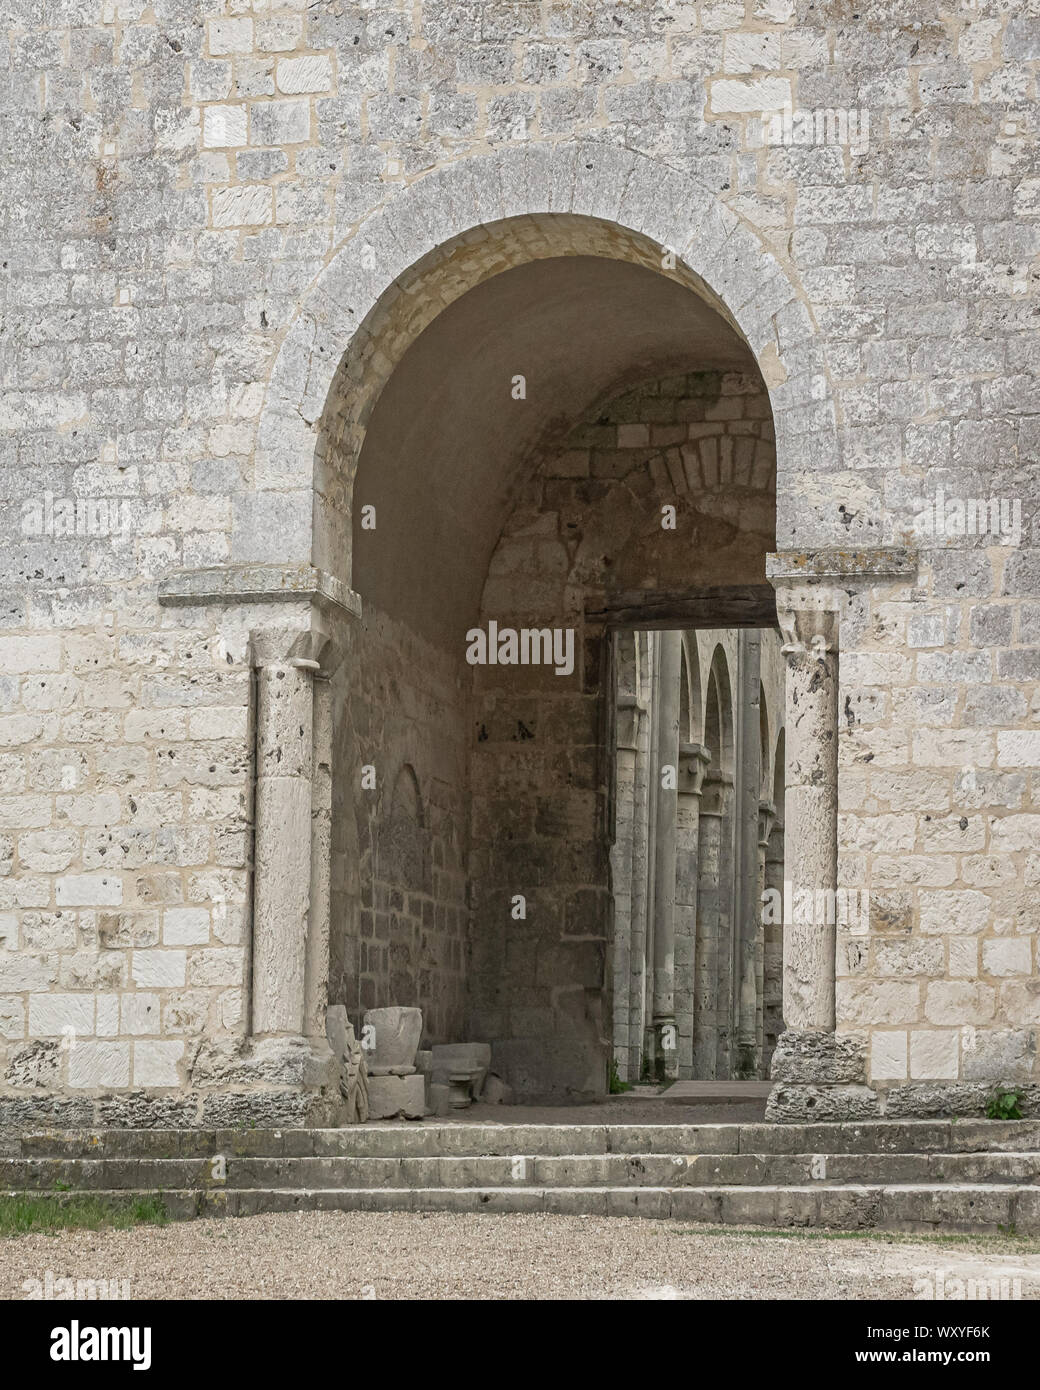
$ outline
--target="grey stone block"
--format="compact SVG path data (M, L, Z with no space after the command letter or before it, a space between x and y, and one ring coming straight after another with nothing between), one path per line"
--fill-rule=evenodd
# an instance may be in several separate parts
M368 1010L364 1015L364 1028L372 1030L368 1036L373 1046L367 1048L368 1071L373 1074L383 1069L413 1068L422 1030L422 1011L414 1007L393 1006Z
M368 1085L369 1120L394 1118L399 1117L421 1119L425 1112L425 1102L423 1078L418 1072L407 1076L387 1075L369 1077Z

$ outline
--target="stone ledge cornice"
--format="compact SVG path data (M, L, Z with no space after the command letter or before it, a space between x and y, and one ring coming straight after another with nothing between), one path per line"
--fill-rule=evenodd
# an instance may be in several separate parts
M897 577L916 578L918 569L918 552L905 546L887 548L853 549L788 550L768 554L766 558L766 575L772 581L786 583L794 581L855 579L864 581Z
M319 607L342 610L355 618L361 614L361 598L334 576L311 565L256 565L215 567L175 573L159 583L158 600L161 606L195 606L282 602L312 602Z

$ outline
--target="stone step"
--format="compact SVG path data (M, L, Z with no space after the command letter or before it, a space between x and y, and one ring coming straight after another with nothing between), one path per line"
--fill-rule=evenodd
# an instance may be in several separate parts
M702 1186L677 1188L652 1186L596 1187L510 1186L289 1189L220 1190L180 1189L163 1193L169 1215L176 1219L204 1216L243 1216L267 1212L326 1211L428 1211L638 1216L676 1219L703 1224L793 1228L824 1227L846 1230L883 1230L913 1232L996 1232L1012 1228L1020 1235L1040 1234L1040 1189L1031 1186L956 1184ZM127 1191L94 1191L91 1195L126 1200ZM154 1195L143 1190L133 1195Z
M125 1129L0 1133L0 1156L25 1157L201 1158L217 1154L264 1157L431 1157L496 1155L689 1154L800 1154L883 1153L899 1154L1040 1151L1040 1121L927 1120L775 1125L763 1124L528 1125L420 1122L357 1126L338 1129L234 1130L190 1129Z
M1015 1184L1040 1187L1040 1152L940 1154L610 1154L423 1157L318 1157L124 1158L41 1158L0 1160L0 1187L32 1191L81 1190L274 1189L290 1190L407 1188L594 1187L652 1187L880 1184Z

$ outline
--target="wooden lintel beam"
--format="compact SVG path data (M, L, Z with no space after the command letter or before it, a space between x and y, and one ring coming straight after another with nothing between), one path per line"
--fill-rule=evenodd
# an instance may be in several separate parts
M734 628L738 627L777 628L775 592L771 584L760 585L699 586L680 591L629 592L613 596L602 607L585 609L586 622L612 627L631 627L650 629Z

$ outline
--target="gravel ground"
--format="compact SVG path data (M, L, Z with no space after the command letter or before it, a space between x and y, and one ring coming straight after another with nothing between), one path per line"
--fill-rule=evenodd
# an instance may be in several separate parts
M885 1237L770 1236L752 1233L710 1234L682 1222L548 1215L477 1215L332 1212L264 1215L238 1219L209 1219L122 1231L81 1231L0 1239L0 1299L24 1299L22 1280L53 1278L129 1280L131 1299L321 1298L348 1299L677 1299L828 1299L915 1298L915 1280L944 1278L1021 1279L1021 1298L1040 1298L1040 1241L966 1238L954 1245Z

